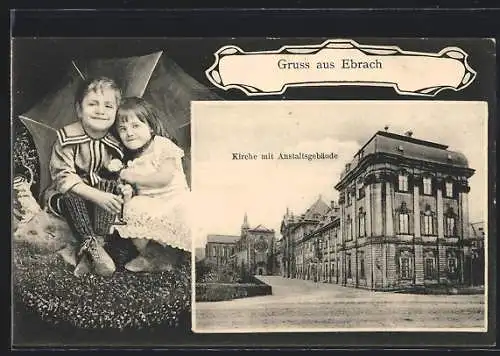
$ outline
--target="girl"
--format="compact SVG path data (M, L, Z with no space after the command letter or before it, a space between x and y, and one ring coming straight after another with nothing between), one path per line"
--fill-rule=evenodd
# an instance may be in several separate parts
M126 168L121 170L120 177L126 184L120 187L125 196L124 213L125 225L114 226L122 238L131 238L139 252L139 256L125 265L126 269L133 272L160 270L170 270L176 263L176 249L190 251L191 239L187 215L187 203L189 191L182 165L183 150L173 143L167 136L162 125L159 111L142 98L131 97L123 100L119 108L115 125L116 132L126 149ZM136 195L131 197L132 186Z
M80 276L89 272L92 266L98 275L111 276L115 270L115 263L101 245L104 237L108 234L115 215L121 209L122 197L101 189L105 181L102 177L111 159L124 157L121 143L108 132L115 122L117 110L121 99L121 90L112 79L101 77L83 81L75 93L75 109L78 121L68 125L57 131L57 139L53 146L50 163L51 185L45 192L45 205L49 211L66 219L81 246L78 256L78 261L74 274Z

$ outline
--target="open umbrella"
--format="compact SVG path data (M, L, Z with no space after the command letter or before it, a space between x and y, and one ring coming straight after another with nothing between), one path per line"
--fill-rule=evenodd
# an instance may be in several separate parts
M190 258L186 256L186 263L179 271L150 274L135 274L118 269L112 279L90 276L80 279L74 277L71 270L57 254L48 254L32 258L34 245L28 237L14 246L14 275L16 300L37 313L44 319L86 328L103 328L120 329L130 327L144 327L166 323L178 323L180 315L188 310L190 305ZM19 117L31 134L38 153L40 171L39 176L40 196L50 183L49 162L52 146L56 139L56 130L76 120L73 103L75 91L81 79L96 76L106 76L115 80L123 89L125 96L141 96L156 106L165 113L165 126L170 135L185 152L184 167L189 183L190 173L190 102L194 100L221 100L217 96L182 70L177 64L160 52L134 57L108 59L74 60L69 64L69 69L60 87L46 96L37 104ZM112 253L114 261L130 259L130 251L127 246L122 246ZM125 240L119 238L118 245Z
M84 78L99 76L104 76L112 78L122 87L125 96L139 96L149 101L165 113L165 127L171 136L185 152L184 167L188 182L190 181L190 102L194 100L219 100L220 98L183 71L179 66L160 51L146 55L122 58L83 60L74 59L69 65L67 76L62 87L44 97L41 101L28 111L19 117L32 135L38 154L40 166L39 178L40 194L45 190L50 183L50 178L48 165L52 146L56 138L56 131L68 124L77 120L74 110L74 94L79 82Z

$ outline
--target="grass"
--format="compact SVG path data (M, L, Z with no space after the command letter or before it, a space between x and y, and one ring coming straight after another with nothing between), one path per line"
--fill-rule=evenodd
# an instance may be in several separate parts
M73 267L65 263L58 254L40 254L25 242L14 243L13 257L14 265L14 345L46 344L93 344L128 343L137 344L154 342L156 337L161 344L182 341L182 335L189 335L191 302L190 295L190 259L188 254L178 269L172 272L142 273L132 273L125 270L122 265L135 256L128 240L121 239L122 242L113 244L114 248L109 251L118 266L117 270L111 278L89 275L79 278L72 275Z

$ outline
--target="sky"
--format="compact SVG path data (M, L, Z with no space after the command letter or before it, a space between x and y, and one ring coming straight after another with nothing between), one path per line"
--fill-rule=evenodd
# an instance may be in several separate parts
M239 235L245 212L251 228L261 224L268 228L274 229L278 238L281 220L287 209L296 214L301 214L320 197L328 204L333 200L338 201L338 193L334 188L346 163L350 161L359 148L371 138L376 131L383 131L385 126L389 127L388 131L400 134L412 129L413 137L448 145L450 149L464 153L475 173L470 180L469 211L471 222L485 220L484 214L487 210L487 102L402 101L205 101L192 103L191 113L192 143L192 191L194 202L194 247L203 247L208 234ZM233 160L233 153L250 153L260 155L272 152L276 158L280 152L335 153L338 159L311 160Z

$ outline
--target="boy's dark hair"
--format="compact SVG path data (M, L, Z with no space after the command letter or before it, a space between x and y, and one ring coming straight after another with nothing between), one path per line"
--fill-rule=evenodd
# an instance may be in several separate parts
M114 80L107 77L101 76L87 79L79 83L75 95L74 101L75 107L81 106L82 101L88 93L92 91L96 92L103 89L107 88L111 89L115 91L115 95L117 106L120 102L122 97L122 92L120 88Z
M116 127L121 120L128 120L127 116L123 115L123 111L132 111L141 122L148 124L155 135L171 138L169 134L164 127L163 122L165 119L164 114L154 106L142 98L138 97L127 97L122 100L117 113L117 118L113 127L114 133L116 137L119 137L117 133Z

